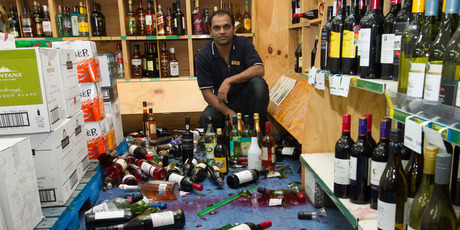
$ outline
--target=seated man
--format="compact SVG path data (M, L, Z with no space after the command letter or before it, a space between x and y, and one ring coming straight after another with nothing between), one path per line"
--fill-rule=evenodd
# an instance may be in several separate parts
M202 127L206 127L209 115L212 119L213 127L223 127L224 123L224 115L229 114L231 118L235 114L240 112L251 117L251 128L253 128L253 113L259 113L260 117L260 125L263 132L264 130L264 124L267 120L267 109L269 101L269 93L268 86L263 78L264 74L264 68L262 60L249 39L245 37L239 37L235 35L234 26L234 18L230 12L223 10L218 10L211 15L210 21L210 30L213 40L207 43L196 56L196 63L198 83L203 96L208 105L202 114L199 122Z

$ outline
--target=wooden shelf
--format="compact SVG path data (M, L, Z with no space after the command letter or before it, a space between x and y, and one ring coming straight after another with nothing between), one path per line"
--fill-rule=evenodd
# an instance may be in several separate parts
M311 20L306 20L306 21L294 24L291 24L286 27L289 29L298 29L298 28L314 26L319 25L322 23L322 18L319 18Z

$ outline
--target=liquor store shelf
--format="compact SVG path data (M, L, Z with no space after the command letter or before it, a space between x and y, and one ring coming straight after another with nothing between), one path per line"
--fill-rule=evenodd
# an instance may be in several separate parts
M89 201L93 205L96 201L98 197L99 191L102 186L102 176L99 164L98 162L91 162L88 167L88 172L84 175L76 189L67 202L66 205L57 207L41 208L45 217L35 228L40 230L47 229L51 230L72 229L79 229L79 211L85 203Z
M317 18L319 19L307 20L306 21L294 24L291 24L286 27L289 29L295 29L305 27L309 27L314 25L318 25L322 23L322 19L321 18Z

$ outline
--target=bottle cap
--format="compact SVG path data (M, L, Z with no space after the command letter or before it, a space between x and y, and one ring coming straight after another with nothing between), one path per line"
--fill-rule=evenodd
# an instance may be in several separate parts
M366 117L360 117L359 120L359 128L358 132L360 136L363 136L367 134L367 125L368 121Z
M263 229L264 229L268 228L272 226L272 222L269 220L267 220L259 224L262 228Z
M305 194L301 193L303 192L298 192L297 195L298 199L303 202L306 201L306 197Z
M162 210L167 208L167 204L165 203L160 203L158 204L152 204L152 207L156 207L162 209Z
M221 178L217 178L217 180L216 181L219 186L223 186L224 182L225 181Z
M146 153L145 158L150 161L153 160L153 156L148 154L147 155Z
M451 158L453 157L449 154L445 153L438 153L436 157L435 181L436 184L443 184L441 185L449 184L450 180Z
M394 129L390 131L390 142L396 142L400 143L401 141L401 130L397 129Z
M192 186L192 188L196 190L201 191L203 190L203 186L199 184L194 183Z
M143 199L143 197L144 197L142 193L138 193L134 194L128 198L128 202L130 198L131 201L130 203L133 203Z

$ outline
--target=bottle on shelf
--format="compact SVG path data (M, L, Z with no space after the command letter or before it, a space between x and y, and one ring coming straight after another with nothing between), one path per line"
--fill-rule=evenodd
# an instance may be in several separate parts
M217 134L216 141L217 139L216 144L214 148L214 159L215 165L219 168L222 173L227 174L228 172L228 150L226 145L225 145L222 133L222 129L221 128L217 128L216 133Z
M175 30L176 35L184 35L186 34L185 29L185 18L183 12L181 11L180 4L180 0L177 0L176 4L177 10L175 14L175 24L176 32Z
M248 160L248 169L255 169L259 171L263 169L261 157L262 157L262 152L260 147L258 143L257 132L254 130L252 130L252 136L250 146L248 150L248 156L247 154Z
M83 2L80 2L80 6L79 11L80 13L78 18L79 32L79 36L82 37L88 37L89 35L89 30L88 19L85 6Z
M318 42L318 35L316 35L315 38L315 44L313 50L312 48L311 57L311 66L314 66L315 64L317 50Z
M10 33L14 35L15 38L20 38L21 36L20 28L19 24L19 20L17 12L17 9L11 5L10 6L10 17L9 21ZM44 6L46 6L45 4Z
M211 117L208 117L208 120L207 129L204 137L205 141L206 160L208 163L214 159L214 151L216 144L216 134L214 131L212 124Z
M177 29L176 27L177 25L177 21L176 16L177 10L177 6L176 2L173 2L172 5L172 10L171 14L172 18L172 30L174 31L174 35Z
M142 36L146 35L146 25L145 12L142 4L142 0L138 0L138 7L136 11L137 32L137 34L138 36Z
M35 0L33 3L33 10L32 19L34 23L35 26L33 30L34 32L34 37L43 37L43 21L42 16L39 11L40 9L40 8L37 2Z
M220 186L224 186L222 185L226 182L224 182L224 175L221 171L219 167L215 165L210 165L207 169L208 177L216 184Z
M240 12L239 10L239 6L237 4L235 7L235 18L234 16L235 23L234 28L235 26L235 32L238 33L242 33L243 31L243 17Z
M245 3L245 14L243 16L243 32L246 33L251 33L252 26L251 21L251 16L249 10L248 0L246 0Z
M192 169L191 176L193 181L197 183L199 183L205 180L206 179L207 169L209 167L205 161L201 160L195 165L196 166Z
M406 172L407 167L409 163L410 157L411 159L412 150L407 147L403 145L402 149L401 150L401 160L403 168L405 171ZM399 123L398 121L397 128L401 130L402 134L403 142L404 144L404 138L405 126L403 123ZM405 174L406 176L406 181L408 182L408 186L410 184L409 181L407 174Z
M134 51L131 57L131 64L132 74L132 78L142 78L142 56L140 53L139 45L135 44L134 47Z
M120 177L127 168L128 167L128 163L125 159L121 158L118 158L107 168L106 173L107 176L113 179L116 179Z
M195 7L193 11L192 12L192 25L193 25L192 29L192 33L195 34L199 34L197 35L203 34L204 31L203 14L200 8L199 7L199 0L195 0Z
M297 6L298 0L292 0L291 3L291 13L292 17L291 22L293 24L299 23L300 22L300 18L295 18L293 15L296 13L300 13L300 9L299 7L299 12L297 12Z
M98 11L100 18L100 20L98 16L99 22L101 24L100 26L102 29L102 34L103 36L107 36L107 28L106 24L105 15L102 13L101 6L98 2L97 5Z
M150 51L149 49L148 42L144 42L144 54L142 56L142 77L148 77L147 60L147 56L149 55Z
M344 20L343 25L342 52L341 57L342 61L341 66L342 72L343 74L356 75L357 73L358 61L356 41L358 40L358 36L360 27L359 22L361 18L359 12L359 5L358 0L351 0L350 13Z
M408 77L410 65L410 59L422 25L424 21L424 16L425 0L413 0L412 5L412 14L410 18L410 23L408 27L404 31L402 35L401 42L401 47L399 67L398 78L398 92L405 94L407 93L407 87Z
M90 230L95 229L105 229L106 226L122 224L133 219L135 215L132 211L128 210L122 210L118 211L109 211L93 213L87 213L85 216L85 221L86 229Z
M32 20L29 12L25 7L23 10L23 15L21 16L22 36L24 38L28 38L33 37L33 33ZM56 23L61 22L61 26L63 26L62 17L62 11L59 5L59 10L57 14L56 15ZM58 31L60 30L58 23L57 26Z
M164 78L169 77L169 66L170 68L169 59L169 53L166 48L166 43L164 42L162 42L161 47L161 54L160 58L161 68L161 77Z
M426 0L425 7L424 22L422 26L410 58L410 64L407 82L401 82L401 86L407 84L407 96L413 98L423 98L423 94L425 79L426 68L428 60L429 54L432 44L438 33L438 15L439 1L433 0Z
M137 35L137 20L133 10L132 0L129 0L128 5L128 11L126 15L126 28L127 34L128 36L132 36Z
M153 113L153 109L151 108L149 108L149 112L147 122L148 132L148 136L150 139L154 139L157 138L156 125L156 120Z
M143 214L138 216L131 220L127 222L122 224L105 227L101 227L101 229L111 230L134 229L166 229L183 228L185 225L185 217L184 213L182 209L175 209L177 210L163 212ZM148 228L145 227L148 226Z
M372 156L373 147L368 140L367 133L367 125L368 119L365 117L359 117L359 127L358 138L356 142L352 147L350 153L350 200L352 203L363 204L369 203L370 199L370 187L368 183L370 175L369 176L370 160Z
M419 228L420 230L433 229L441 229L452 230L456 229L457 219L449 193L449 186L452 155L445 153L439 153L436 157L436 163L434 185L433 192L430 199L420 218Z
M186 163L188 159L192 159L194 156L194 138L193 133L190 132L190 118L191 117L187 116L185 118L185 131L182 135L182 163L184 164ZM186 174L184 173L184 175L188 175Z
M203 33L206 34L210 34L209 19L210 19L209 15L209 11L208 8L204 8L203 11Z
M179 77L179 64L177 58L176 60L175 49L174 47L171 47L169 50L171 57L170 61L169 62L169 68L170 74L169 72L170 77Z
M232 160L230 161L234 162L238 161L237 160L241 155L241 147L239 142L238 141L238 140L241 136L241 134L239 130L238 129L238 120L237 115L233 115L233 127L230 133L230 156Z
M367 119L367 138L370 143L371 144L374 149L377 143L376 142L372 136L372 114L364 114L364 118L365 116Z
M91 22L92 32L92 36L102 36L102 28L100 27L101 23L100 24L101 19L99 13L97 9L97 3L95 2L93 2L93 11L91 15Z
M323 27L321 31L321 56L320 67L323 71L327 69L327 63L329 51L329 39L328 35L330 32L331 22L332 20L333 8L334 7L330 6L327 9L327 20ZM298 0L294 0L292 1L296 1Z
M373 151L372 155L371 166L371 173L370 177L371 181L371 197L370 208L377 209L379 190L380 180L386 168L387 163L389 155L389 137L391 125L391 121L387 119L382 119L380 127L380 140Z
M459 162L460 148L459 146L455 146L453 156L452 172L451 179L451 187L450 191L452 202L455 205L460 205L460 173Z
M229 175L226 180L227 184L230 188L236 188L240 187L245 186L248 184L256 182L259 178L262 175L266 176L267 175L269 171L266 169L260 171L254 169L250 169Z
M79 37L78 16L79 18L79 8L78 6L74 6L73 9L73 13L71 15L71 33L72 37Z
M400 11L396 14L394 26L394 31L395 35L394 42L395 46L394 47L393 70L393 80L398 81L398 77L400 64L401 44L402 40L402 36L404 31L409 25L411 17L412 7L412 1L405 1L403 6Z
M203 190L203 186L199 184L194 183L190 177L182 175L178 172L173 170L169 171L168 172L166 178L169 181L173 181L178 183L179 185L180 190L185 191L192 191L192 189L199 190L197 191L201 191Z
M162 180L165 178L166 174L166 170L162 167L152 162L146 160L142 160L136 159L135 162L142 170L143 172L149 176L154 178L157 180Z
M166 35L175 35L174 26L174 20L172 16L171 9L169 6L167 9L167 12L165 18L165 31Z
M381 45L381 55L380 59L381 63L381 79L388 80L393 80L393 74L394 72L393 67L395 52L395 22L397 15L401 8L401 0L392 0L391 5L390 12L385 16L383 26L383 31Z
M329 56L331 60L330 72L333 74L337 74L342 73L342 59L341 61L342 45L343 23L345 18L347 17L346 6L346 0L340 0L340 6L337 16L333 18L331 23L330 42L330 49Z
M117 45L117 49L115 54L116 64L116 77L119 79L124 79L125 77L124 69L123 54L121 47L121 43L118 42Z
M145 34L148 36L152 36L156 35L155 32L155 15L153 7L153 0L147 0L147 7L145 11Z
M336 143L335 147L334 180L334 188L333 193L339 198L349 198L350 182L350 159L351 147L355 144L354 140L350 137L351 115L349 114L343 114L342 119L342 135Z
M70 14L71 16L70 9L71 8L64 7L64 23L65 33L65 37L68 37L72 36L72 28ZM83 4L84 8L84 11L86 15L87 15L86 6L87 5ZM88 27L88 37L89 35L89 25ZM88 22L88 20L86 16L86 22ZM80 27L79 29L79 34L80 32Z
M232 230L241 230L245 229L252 230L259 230L266 229L272 226L272 222L269 220L267 220L261 223L257 224L256 224L249 222L244 223L246 224L241 224L236 226L232 228L229 229Z
M157 35L166 35L166 25L164 13L163 14L161 5L158 5L158 11L156 17L157 31Z
M153 78L158 77L158 69L156 68L157 66L157 60L156 45L153 44L153 42L149 42L148 45L148 50L149 50L146 61L146 67L147 75L145 75L149 78Z
M295 18L305 18L310 20L317 19L318 17L318 9L314 9L304 13L296 13L292 16Z
M407 188L408 192L407 191L406 212L406 219L405 217L406 226L408 225L410 210L418 191L422 181L423 169L424 168L423 155L411 150L411 156L408 164L405 169L405 175L407 184Z
M295 51L295 62L294 71L298 73L302 73L302 66L303 62L302 53L302 43L299 43L296 50Z

